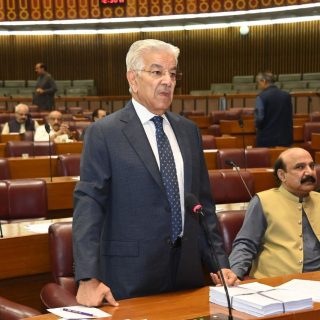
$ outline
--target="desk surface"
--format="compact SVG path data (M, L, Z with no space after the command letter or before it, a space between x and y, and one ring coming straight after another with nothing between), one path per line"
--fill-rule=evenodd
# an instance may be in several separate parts
M0 238L0 250L2 257L5 257L5 263L0 263L0 279L4 279L48 272L51 270L49 253L48 234L47 230L49 225L55 222L62 221L71 221L71 218L66 218L62 219L44 220L29 221L17 223L2 224L3 238ZM41 225L46 227L46 230L41 232L33 232L26 228L30 225Z
M112 320L124 320L122 319L139 320L145 319L152 320L180 320L191 319L215 313L227 313L227 309L217 305L209 303L209 289L206 287L199 289L140 298L130 299L120 301L120 306L116 308L106 306L101 309L112 314ZM234 316L245 320L250 319L268 319L295 320L299 319L308 320L313 320L320 319L320 303L315 303L312 310L306 310L261 318L257 318L237 311L233 311ZM294 278L300 278L314 280L320 280L320 272L303 274L264 279L258 280L260 282L274 286L288 281ZM58 318L51 314L47 314L31 318L35 320L53 320Z

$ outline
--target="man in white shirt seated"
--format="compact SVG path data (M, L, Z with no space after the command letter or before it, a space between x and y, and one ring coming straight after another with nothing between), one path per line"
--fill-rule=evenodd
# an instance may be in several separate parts
M73 141L72 137L72 133L69 131L69 127L67 123L62 123L62 116L61 112L55 110L49 113L47 120L47 124L39 126L35 132L34 141L49 141L49 135L50 137L50 141L55 142L71 142Z
M31 119L31 115L29 113L29 107L25 104L18 104L15 108L15 118L5 123L5 124L2 130L2 134L19 133L24 133L27 131L35 131L35 129L40 126L39 125L36 121Z

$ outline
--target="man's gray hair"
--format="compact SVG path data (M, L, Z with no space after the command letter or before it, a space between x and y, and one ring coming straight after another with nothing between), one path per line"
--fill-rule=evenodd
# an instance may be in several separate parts
M259 81L264 80L268 83L271 84L275 82L275 78L274 74L270 71L265 71L263 72L259 72L257 76L256 77L256 81Z
M143 54L147 52L154 51L161 51L171 52L174 56L176 60L176 64L178 64L178 57L180 52L179 48L170 44L159 40L153 39L147 39L143 40L139 40L133 43L129 49L126 58L127 71L134 70L142 70L144 67Z
M29 113L29 109L28 105L20 103L21 104L16 105L15 107L15 111L16 113L20 111L18 110L22 108L27 108Z

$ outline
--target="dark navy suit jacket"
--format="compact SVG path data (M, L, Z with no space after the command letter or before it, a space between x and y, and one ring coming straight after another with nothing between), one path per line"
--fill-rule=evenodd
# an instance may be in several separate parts
M281 90L273 85L271 85L261 92L257 99L257 104L255 122L257 131L256 140L256 147L262 147L289 146L293 143L293 114L291 98L290 94ZM262 109L263 117L259 117L259 112L258 108Z
M204 234L197 218L186 211L184 232L181 248L181 255L176 282L172 284L170 264L171 247L169 243L170 235L170 210L156 160L142 125L130 101L126 107L91 125L86 132L83 154L81 162L81 178L74 192L75 206L73 224L74 255L76 280L95 277L107 284L111 289L116 299L128 298L181 289L198 287L204 285L202 262L206 261L212 271L210 264L209 251L204 240ZM202 204L207 214L206 218L222 267L229 267L228 260L224 252L222 240L217 229L217 223L208 176L201 145L201 137L196 126L191 121L169 112L166 115L175 133L184 160L184 187L186 193L193 193Z

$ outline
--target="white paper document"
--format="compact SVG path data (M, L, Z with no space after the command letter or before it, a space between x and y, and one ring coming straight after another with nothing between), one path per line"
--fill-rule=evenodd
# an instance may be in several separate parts
M275 314L304 309L312 308L313 305L311 295L290 290L276 288L255 282L252 283L244 284L237 286L228 288L231 305L233 309L259 317ZM227 298L223 287L210 287L209 298L210 302L218 304L227 307Z
M50 312L64 319L89 319L98 318L109 317L112 315L99 309L90 307L78 306L71 306L69 307L56 308L46 309Z
M48 229L52 222L50 222L48 223L31 224L25 226L25 228L29 231L36 233L48 233Z
M277 287L277 288L288 289L292 291L297 292L305 293L311 295L313 301L316 302L320 302L320 281L306 280L298 279L294 279L292 280Z

